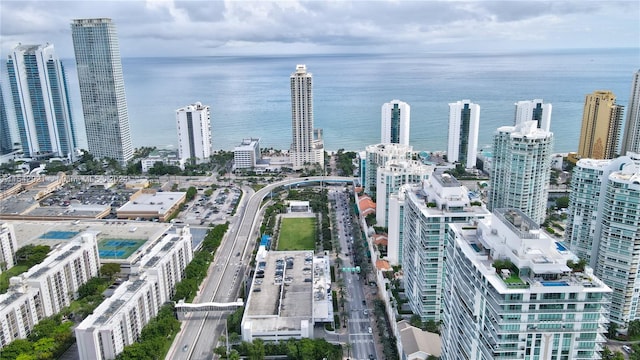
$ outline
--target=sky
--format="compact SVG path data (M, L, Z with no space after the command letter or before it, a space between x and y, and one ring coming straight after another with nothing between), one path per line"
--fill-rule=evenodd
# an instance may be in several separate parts
M584 48L640 47L640 2L635 0L609 1L593 0L557 1L409 1L393 0L353 1L339 0L233 1L119 0L56 1L0 0L0 53L4 60L15 44L53 43L59 58L73 58L73 49L70 27L71 19L109 17L116 24L122 57L309 54L420 52L498 52Z

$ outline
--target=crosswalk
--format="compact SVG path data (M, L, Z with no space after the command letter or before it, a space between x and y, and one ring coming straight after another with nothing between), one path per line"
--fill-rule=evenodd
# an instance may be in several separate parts
M360 344L358 343L366 344L370 344L372 343L372 339L351 339L348 341L352 344Z

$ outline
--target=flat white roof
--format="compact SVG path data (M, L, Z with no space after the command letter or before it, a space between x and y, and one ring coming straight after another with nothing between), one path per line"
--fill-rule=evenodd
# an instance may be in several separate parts
M262 261L258 261L258 267L251 286L243 321L251 321L253 332L258 333L273 331L300 330L302 320L312 321L313 311L312 295L313 289L313 251L270 251ZM261 278L256 277L261 269L265 277Z
M164 213L170 209L185 196L185 192L158 192L154 193L142 193L133 200L130 200L117 210L119 212L156 212L160 214Z

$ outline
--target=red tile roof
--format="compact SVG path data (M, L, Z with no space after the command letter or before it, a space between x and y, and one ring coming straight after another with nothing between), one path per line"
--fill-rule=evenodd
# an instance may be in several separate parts
M359 199L358 205L360 212L362 216L366 216L372 213L375 213L376 209L376 203L373 202L370 197L365 195L366 196L361 196Z
M388 261L384 260L377 260L376 263L376 268L383 271L391 271L392 269Z

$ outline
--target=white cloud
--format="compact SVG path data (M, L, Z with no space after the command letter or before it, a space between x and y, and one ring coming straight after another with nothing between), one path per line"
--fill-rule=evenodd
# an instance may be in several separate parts
M640 5L635 1L410 1L322 1L318 0L248 1L182 1L174 0L96 1L32 1L2 0L0 4L0 49L4 55L18 42L53 43L61 57L73 57L69 23L75 18L110 17L116 24L123 56L202 55L231 54L238 51L244 54L254 51L258 53L405 51L423 51L460 49L480 51L584 47L638 47L640 36Z

